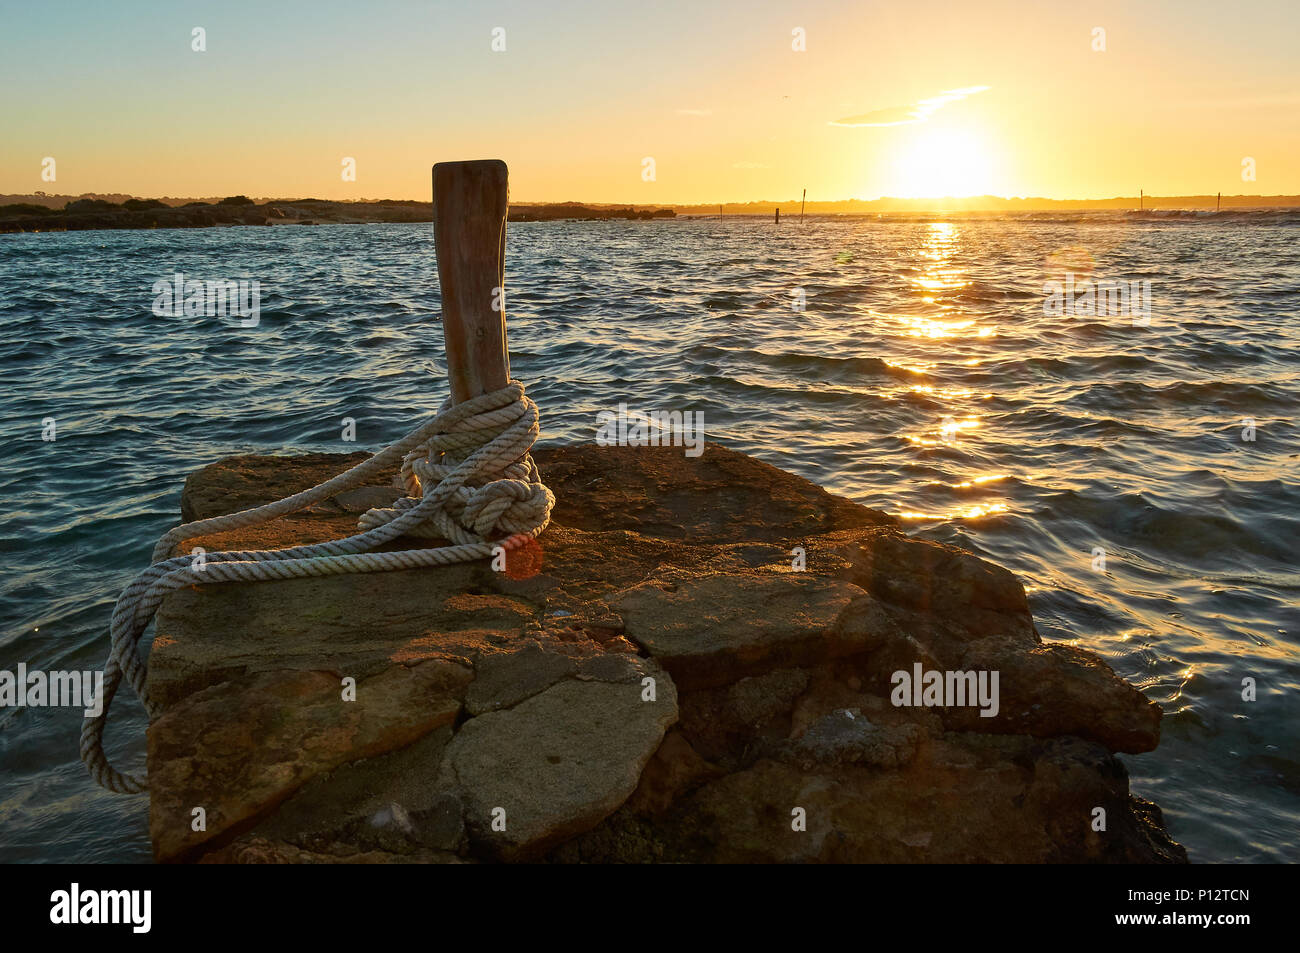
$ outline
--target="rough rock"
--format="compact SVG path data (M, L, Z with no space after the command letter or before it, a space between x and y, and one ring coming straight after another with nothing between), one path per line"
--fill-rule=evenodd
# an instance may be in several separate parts
M907 537L893 520L745 455L712 444L696 459L675 448L541 447L534 457L558 499L552 525L536 546L513 552L503 573L486 564L177 590L161 606L151 662L150 690L160 712L148 731L152 834L158 859L215 862L695 861L770 862L1171 861L1185 858L1164 832L1158 808L1129 795L1125 770L1113 753L1148 751L1158 743L1160 710L1089 652L1039 639L1021 586L1011 573L955 548ZM258 505L324 481L365 456L312 454L301 457L234 457L197 471L186 483L181 510L188 521ZM268 525L187 540L177 550L286 546L354 533L357 514L395 497L394 473ZM968 705L909 707L891 703L892 675L916 665L940 671L998 671L1001 698L996 718ZM193 807L205 807L206 830L191 829ZM342 698L343 679L356 679L356 701ZM1096 808L1106 810L1106 832L1091 829ZM806 553L806 569L795 568L794 547ZM403 539L394 548L437 544Z
M171 708L151 726L148 762L152 790L151 833L160 856L181 856L192 846L242 826L276 806L314 776L338 766L400 748L456 718L470 673L454 663L432 660L410 667L396 666L356 683L356 701L342 701L342 682L339 674L310 671L267 672L240 682L222 682L204 689ZM204 810L204 830L194 831L194 809Z
M625 808L599 829L574 839L553 854L552 860L658 861L743 863L798 862L844 863L1143 862L1182 860L1182 852L1161 830L1158 811L1133 810L1124 777L1111 771L1109 755L1099 746L1071 738L1041 741L1024 737L947 736L932 741L918 758L894 772L861 765L813 770L767 758L705 785L650 821ZM1089 823L1094 806L1108 810L1108 831L1094 833ZM800 810L803 816L802 830L794 823Z
M911 762L925 733L921 726L914 724L883 726L874 725L858 708L838 710L818 720L801 737L789 744L787 757L808 772L821 765L863 764L896 769Z

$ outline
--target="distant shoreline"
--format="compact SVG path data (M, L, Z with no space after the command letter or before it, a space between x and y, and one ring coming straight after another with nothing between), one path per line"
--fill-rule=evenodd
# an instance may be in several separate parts
M31 202L0 205L0 233L100 230L254 226L391 223L424 223L434 221L431 202L388 200L373 202L337 202L313 199L257 202L240 195L212 202L196 201L170 205L160 200L130 199L120 202L97 198L74 199L61 208ZM550 205L510 205L509 221L593 220L674 218L671 208L601 207L562 203Z
M0 234L62 231L385 223L432 223L432 203L410 200L382 200L351 202L311 199L255 201L242 195L216 200L140 199L121 196L0 196ZM1202 217L1215 210L1216 196L1147 197L1142 198L1143 211L1139 212L1137 199L1071 200L1002 199L999 207L987 207L992 197L959 200L885 199L871 201L815 202L806 204L806 215L853 217L957 216L971 218L1022 213L1086 214L1092 212L1126 212L1138 217ZM786 223L799 218L799 203L752 202L744 204L652 206L567 203L512 203L507 217L513 222L697 219L740 217L772 220L775 209L783 209ZM1224 196L1220 213L1226 216L1249 212L1300 210L1300 196Z

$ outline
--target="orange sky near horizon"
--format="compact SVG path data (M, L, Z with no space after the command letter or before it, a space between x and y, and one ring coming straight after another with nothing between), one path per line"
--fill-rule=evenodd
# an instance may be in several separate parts
M1080 4L914 2L662 3L648 6L557 0L544 4L318 3L263 7L252 3L4 5L0 76L9 92L1 109L0 193L122 192L138 195L428 199L433 161L500 156L510 164L513 199L654 204L790 200L807 187L810 200L981 195L1094 198L1137 194L1300 194L1300 61L1291 48L1300 30L1300 5L1269 0L1235 8L1200 0ZM46 158L54 159L55 180L42 178ZM355 159L355 181L343 177L347 158ZM193 50L198 27L206 49Z

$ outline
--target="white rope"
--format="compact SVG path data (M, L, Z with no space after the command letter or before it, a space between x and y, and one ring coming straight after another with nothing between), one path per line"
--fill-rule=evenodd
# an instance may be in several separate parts
M125 677L153 720L158 714L147 689L147 664L138 651L138 643L168 591L210 583L274 580L348 573L376 572L460 563L490 556L495 545L511 551L540 535L548 524L555 497L542 482L529 452L539 433L539 411L517 380L505 387L453 406L449 399L429 422L391 446L332 479L277 502L176 527L162 537L153 551L153 564L125 588L112 614L110 655L106 664L101 713L84 721L80 744L81 758L98 784L122 794L146 790L146 780L113 769L102 747L110 703ZM193 538L268 521L330 498L391 469L400 460L406 495L390 507L369 510L359 519L359 533L344 539L277 550L206 553L200 561L190 556L170 556L177 544ZM370 551L400 536L447 539L452 544L435 548L377 553Z

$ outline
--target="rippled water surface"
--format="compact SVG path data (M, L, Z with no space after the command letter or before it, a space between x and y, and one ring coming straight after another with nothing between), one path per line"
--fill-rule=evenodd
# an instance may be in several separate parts
M1125 758L1135 793L1156 800L1194 861L1300 860L1300 578L1294 560L1300 522L1300 321L1300 221L1290 215L1147 219L1120 215L817 221L775 227L765 220L512 224L507 265L512 368L541 406L546 441L593 440L598 411L618 407L704 411L707 434L859 501L904 516L916 532L964 547L1013 569L1025 583L1042 636L1092 648L1166 711L1159 751ZM431 226L336 226L0 235L0 418L4 421L0 668L89 669L103 666L111 606L162 532L177 522L182 479L194 469L230 452L375 449L412 429L445 395L423 368L442 362ZM148 860L147 800L98 792L77 759L79 713L66 709L0 709L0 860ZM236 319L155 317L149 286L179 270L196 279L257 277L263 294L260 324L242 329ZM1150 325L1121 316L1044 316L1043 283L1065 267L1106 279L1151 280ZM144 712L128 692L115 708L108 753L115 761L142 764ZM342 417L356 418L358 445L341 443ZM41 441L41 420L55 418L57 440ZM1245 677L1257 681L1258 701L1242 701Z

